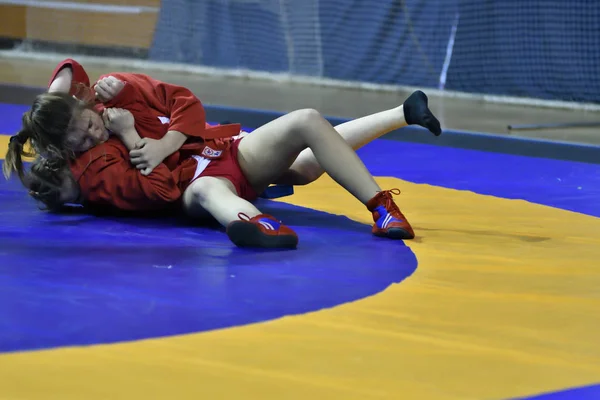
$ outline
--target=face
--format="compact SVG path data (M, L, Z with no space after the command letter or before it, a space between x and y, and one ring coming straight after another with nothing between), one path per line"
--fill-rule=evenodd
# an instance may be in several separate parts
M76 152L82 152L88 150L98 144L105 142L109 138L109 134L103 123L102 117L92 110L86 109L74 120L72 128L68 131L67 143L72 150Z

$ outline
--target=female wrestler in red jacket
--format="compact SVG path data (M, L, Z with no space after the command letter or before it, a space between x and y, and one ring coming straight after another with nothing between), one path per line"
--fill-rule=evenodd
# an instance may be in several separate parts
M178 187L173 197L181 197L185 211L193 215L206 210L227 228L227 232L232 241L240 246L279 247L295 247L298 239L294 232L272 217L261 213L250 201L268 185L286 178L299 183L303 180L310 181L312 177L304 172L312 168L320 174L324 170L358 199L373 213L374 220L373 233L382 236L407 239L415 236L412 229L393 201L391 191L381 191L352 148L360 146L358 138L373 137L408 124L416 123L427 127L435 134L441 133L439 124L427 107L427 97L421 92L415 92L401 107L348 123L346 129L348 142L315 110L302 110L291 113L257 129L254 133L238 140L229 140L223 151L205 145L211 138L203 132L207 130L203 121L200 147L204 149L200 154L184 157L184 162L195 158L197 166L208 161L208 165L200 175L195 173L181 186L181 181L174 177L171 188ZM142 102L126 103L130 113L120 110L104 113L104 123L109 126L127 149L118 156L116 150L118 145L110 140L77 157L71 168L88 202L105 185L114 185L103 199L118 206L122 192L135 187L124 176L133 176L131 167L122 169L127 150L133 150L139 140L138 123L133 110L149 120ZM80 136L103 140L102 125L90 115L86 128L79 110ZM169 190L161 192L164 197L142 190L133 190L148 202L169 199ZM166 175L162 176L155 170L144 179L150 179L154 176L163 182ZM84 190L88 178L101 186L88 185L94 190ZM137 209L144 208L140 202L134 199L129 205ZM20 132L15 140L20 146L24 142ZM366 134L356 135L359 126L365 129ZM157 107L152 102L145 99L154 111ZM181 156L182 148L171 155ZM45 164L51 166L52 162L39 162L37 166ZM38 144L38 137L33 137L34 145ZM65 176L64 170L54 175ZM164 164L171 173L178 168L169 168ZM61 189L63 184L56 184Z

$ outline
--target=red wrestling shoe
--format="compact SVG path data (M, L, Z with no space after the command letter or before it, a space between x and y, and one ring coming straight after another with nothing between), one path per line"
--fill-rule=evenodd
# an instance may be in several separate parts
M269 215L263 214L250 218L245 213L239 213L238 216L241 220L232 222L227 227L226 232L230 239L236 246L241 247L270 248L281 248L296 249L298 242L298 237L296 233L288 227L284 225L273 217Z
M381 191L375 197L368 201L366 205L368 210L372 212L375 223L372 229L372 233L377 236L386 237L393 239L413 239L415 235L411 226L396 204L393 199L392 194L399 195L400 189L391 189L393 190Z

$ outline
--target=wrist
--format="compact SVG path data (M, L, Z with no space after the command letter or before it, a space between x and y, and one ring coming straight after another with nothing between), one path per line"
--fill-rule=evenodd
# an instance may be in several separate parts
M133 150L137 142L141 139L135 128L129 128L119 132L115 132L115 134L125 145L129 150Z
M114 135L120 138L123 138L128 136L132 136L132 130L130 127L129 129L117 130L111 131Z
M166 136L165 136L159 140L161 144L161 148L164 149L164 152L166 156L170 155L179 149L177 148L173 142L173 140L171 140Z
M176 131L169 131L164 137L160 139L162 147L165 149L167 156L172 154L180 149L187 139L187 136L180 132Z

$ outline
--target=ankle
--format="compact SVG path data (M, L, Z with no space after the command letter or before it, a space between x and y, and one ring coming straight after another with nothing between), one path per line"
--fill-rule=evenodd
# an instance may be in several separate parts
M393 207L391 208L397 207L394 202L393 195L398 195L401 193L399 189L395 188L390 190L382 190L376 193L374 197L373 197L365 203L365 205L369 211L373 211L376 208L382 205L387 209L389 207Z
M383 191L378 191L366 202L364 203L367 209L372 212L372 211L380 205L381 205L382 201L381 200L383 195Z
M396 114L399 121L399 125L402 127L407 126L408 124L406 120L405 110L404 108L404 104L401 104L401 105L393 109L395 114Z

